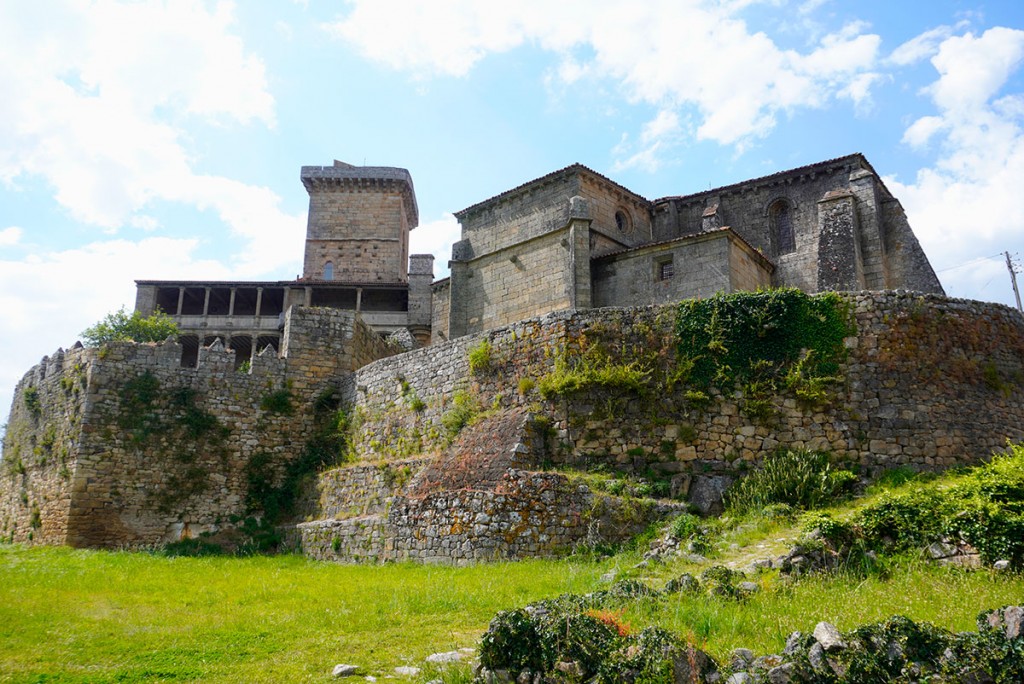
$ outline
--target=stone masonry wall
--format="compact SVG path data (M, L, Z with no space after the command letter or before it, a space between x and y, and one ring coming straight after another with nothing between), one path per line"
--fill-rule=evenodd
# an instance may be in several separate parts
M618 497L594 494L587 487L578 485L562 474L510 470L495 491L445 491L419 498L399 498L387 514L336 520L323 520L300 525L303 553L321 560L369 561L412 560L429 563L464 563L563 554L598 534L603 541L622 542L638 534L647 526L649 518Z
M671 340L676 307L619 310L607 309L556 313L376 362L357 371L348 390L350 400L363 419L356 441L370 459L408 453L411 434L423 446L442 433L444 416L452 410L452 396L460 390L480 406L523 406L548 417L556 429L555 446L548 457L565 462L605 460L623 470L641 472L654 468L670 475L715 472L737 475L779 446L831 449L835 456L871 470L905 464L918 468L937 468L984 459L1008 440L1024 438L1024 320L1018 312L1000 305L902 293L856 293L849 298L856 315L857 334L846 341L850 354L831 405L813 410L800 406L793 397L778 395L774 401L775 419L770 425L743 415L738 397L716 396L707 407L694 407L679 393L643 398L626 393L585 393L569 401L544 401L537 393L536 382L553 368L561 350L578 349L586 333L599 329L619 340L626 359L637 344L649 349L654 339ZM471 374L467 356L486 339L491 348L487 369ZM402 396L416 396L423 407L414 411ZM662 345L663 355L675 355L672 343Z
M451 287L451 282L448 277L432 285L431 332L431 343L435 344L446 341L450 338L449 329L449 322Z
M573 274L569 257L569 231L563 227L518 245L514 249L500 250L465 263L453 264L451 279L453 291L457 296L450 301L451 334L474 332L497 325L504 325L517 320L573 306L570 298Z
M218 345L201 350L197 368L179 368L180 346L175 343L149 344L116 343L97 351L89 373L88 402L73 479L66 544L77 546L102 547L160 543L228 526L231 516L246 513L247 463L258 453L271 454L279 467L299 454L312 426L304 401L294 400L299 411L264 408L265 398L287 390L284 360L268 353L253 358L250 374L234 371L234 354Z
M3 445L3 457L0 463L0 541L33 541L51 544L65 543L72 486L72 474L75 470L92 360L96 352L84 349L80 345L66 352L59 350L29 371L16 387Z
M285 335L292 345L293 356L281 359L270 350L254 357L248 373L234 370L234 354L219 343L201 350L196 368L180 368L181 346L174 342L158 344L113 343L98 349L77 349L55 355L30 371L18 386L12 407L12 420L5 438L0 483L0 534L9 539L98 547L155 544L230 526L233 517L249 513L247 467L255 457L264 463L265 478L280 480L287 464L301 454L313 431L317 402L351 368L390 352L383 341L350 312L296 308L289 312ZM301 338L306 351L315 340L315 354L300 353L295 345Z
M334 268L334 280L353 282L403 282L407 279L406 247L408 239L409 223L400 186L380 187L373 185L367 188L325 187L310 193L309 219L303 271L307 278L322 279L324 263L331 260Z
M634 306L665 303L688 298L707 298L718 292L753 291L770 284L770 275L765 260L727 231L720 230L674 242L612 255L596 260L592 270L594 303L597 307L620 306L629 303ZM660 264L670 260L673 267L673 277L661 280Z

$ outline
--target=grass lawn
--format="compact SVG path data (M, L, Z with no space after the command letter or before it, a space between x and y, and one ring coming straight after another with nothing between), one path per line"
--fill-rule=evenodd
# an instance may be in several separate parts
M600 575L613 567L630 568L637 556L622 555L598 563L586 560L532 561L459 568L408 565L344 566L313 562L297 557L251 557L167 558L151 554L0 546L0 682L119 682L156 681L263 682L332 681L329 670L340 661L360 665L364 672L382 677L399 665L421 665L429 653L473 646L496 611L565 592L584 593L602 585ZM1024 578L985 571L965 572L912 562L896 565L888 578L814 577L783 585L771 573L761 578L766 590L745 602L702 596L677 595L661 600L641 600L625 610L624 619L636 628L655 623L693 637L719 659L739 645L762 653L779 651L792 630L811 631L818 620L831 620L843 630L898 613L956 630L973 629L975 616L980 610L1024 601ZM647 577L654 586L686 566L662 565ZM448 679L465 681L464 669ZM632 569L619 576L645 577Z
M259 682L331 681L330 671L336 663L355 663L372 675L390 674L396 665L420 665L429 653L473 646L497 610L561 593L589 591L608 563L537 561L459 568L407 565L345 566L314 562L298 557L249 557L168 558L144 553L82 551L59 548L0 546L0 682L121 682L150 681Z

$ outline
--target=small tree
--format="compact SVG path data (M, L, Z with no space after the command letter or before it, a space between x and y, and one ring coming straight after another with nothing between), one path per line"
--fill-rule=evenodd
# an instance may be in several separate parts
M160 342L171 336L176 336L179 332L177 325L170 316L158 310L149 316L143 316L138 310L128 314L123 306L119 311L109 314L99 322L83 331L82 336L88 346L94 347L113 341Z

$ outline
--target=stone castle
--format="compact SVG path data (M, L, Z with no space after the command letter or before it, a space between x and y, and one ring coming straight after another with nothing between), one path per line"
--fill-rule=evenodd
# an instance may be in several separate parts
M177 341L59 350L28 372L16 388L0 469L0 539L99 547L138 546L231 531L244 517L270 515L287 493L289 504L282 529L302 551L317 558L456 562L563 552L579 544L621 541L688 502L710 512L733 479L778 447L821 449L867 473L897 464L933 469L981 458L1024 433L1024 318L1005 306L946 299L897 201L862 155L852 155L697 194L649 201L580 164L569 166L458 212L463 238L453 246L449 278L434 282L432 255L408 255L409 231L417 228L418 212L411 175L402 168L350 166L302 167L301 178L311 198L302 277L290 282L138 281L137 311L167 311L181 327ZM779 383L753 398L740 390L684 387L676 366L689 357L677 334L678 301L780 286L839 293L851 324L842 343L841 377L826 399L809 403ZM550 392L552 378L590 362L634 368L647 362L636 386L586 385L570 391ZM642 487L597 490L573 474L595 468Z

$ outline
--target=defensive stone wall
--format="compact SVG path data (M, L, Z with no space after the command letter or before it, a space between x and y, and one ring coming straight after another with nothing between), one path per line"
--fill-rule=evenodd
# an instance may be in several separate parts
M302 549L306 555L323 560L363 561L410 560L429 563L464 563L562 554L589 540L614 543L625 541L643 531L651 520L651 512L634 511L631 503L617 497L595 493L562 474L509 470L494 491L463 490L442 491L419 498L398 498L387 516L367 516L336 520L324 520L302 524Z
M295 307L289 313L284 334L292 355L285 359L268 350L254 357L247 373L235 370L234 353L218 342L200 350L196 368L181 368L181 346L172 340L159 344L112 343L99 348L59 352L28 372L17 388L4 446L0 487L0 535L7 539L99 547L154 544L230 527L242 516L259 512L259 502L251 501L252 478L258 475L268 487L278 483L312 438L319 407L325 396L332 396L342 374L392 351L351 312Z
M3 444L3 457L0 463L0 540L18 540L57 544L64 543L67 537L68 515L72 493L72 474L75 470L78 456L78 444L86 411L91 363L96 352L78 346L66 352L60 349L31 369L16 386Z
M547 400L536 389L544 377L555 372L564 354L580 352L596 334L614 341L611 362L630 363L636 349L657 350L670 367L678 349L674 334L677 306L560 312L375 362L356 371L346 394L360 420L354 440L359 453L376 460L403 457L442 442L453 411L468 404L478 411L519 406L546 420L555 429L543 459L550 463L584 467L608 465L624 471L673 478L676 491L686 492L692 483L719 491L777 447L828 449L838 458L870 472L903 464L920 469L936 469L986 458L1008 440L1024 438L1024 320L1018 312L1001 305L898 292L846 294L857 331L844 340L849 353L827 403L810 407L782 389L770 398L768 419L749 416L743 395L713 391L706 402L687 399L685 387L644 396L628 390L596 387Z

